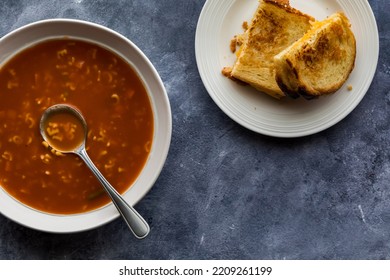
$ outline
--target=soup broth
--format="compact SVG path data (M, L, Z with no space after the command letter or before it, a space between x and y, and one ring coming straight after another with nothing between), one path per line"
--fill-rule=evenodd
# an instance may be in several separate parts
M61 214L81 213L101 207L110 201L99 182L79 158L72 154L63 154L50 148L39 133L39 121L44 110L53 105L60 103L67 103L79 109L86 119L88 130L86 146L89 156L107 179L119 193L125 192L136 179L146 162L152 145L154 125L151 104L143 83L129 64L116 54L98 45L80 40L66 39L54 39L37 44L17 54L0 69L0 184L9 194L30 207L47 212Z

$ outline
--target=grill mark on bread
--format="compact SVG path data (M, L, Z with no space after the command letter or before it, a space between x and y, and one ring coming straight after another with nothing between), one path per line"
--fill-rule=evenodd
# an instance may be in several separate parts
M286 59L286 61L293 73L296 79L298 79L298 73L296 69L294 67L292 63L289 59Z
M276 79L276 81L278 85L281 89L286 95L287 96L291 98L296 99L300 97L300 95L294 91L290 90L284 83L281 78L277 76Z

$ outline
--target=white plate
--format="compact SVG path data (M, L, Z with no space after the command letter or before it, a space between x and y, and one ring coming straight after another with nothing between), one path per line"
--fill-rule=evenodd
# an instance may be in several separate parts
M234 35L242 33L242 21L250 21L258 5L258 0L208 0L203 7L197 26L195 43L196 57L199 73L208 92L217 105L230 117L238 123L245 127L261 134L278 137L298 137L313 134L328 128L340 121L350 113L359 103L366 93L371 83L376 70L379 52L379 42L377 26L374 16L367 0L290 0L291 6L313 16L318 20L322 20L333 13L339 11L343 11L351 21L352 27L357 43L357 55L354 69L346 83L336 94L309 101L303 99L279 101L256 91L250 87L238 85L221 74L221 69L225 66L232 66L235 60L235 55L231 53L229 47L230 41ZM347 85L352 85L352 91L347 90Z
M151 151L147 162L137 180L123 196L129 204L134 205L150 190L160 173L167 157L170 144L172 127L171 110L167 94L163 84L155 68L138 47L125 37L105 27L88 22L68 19L53 19L33 23L20 28L12 32L0 39L0 66L19 50L43 40L67 36L67 37L91 41L108 48L120 55L134 68L143 81L149 95L152 104L154 119L154 136ZM73 215L55 215L38 211L24 205L13 198L0 187L0 213L9 218L25 226L39 230L58 233L65 233L76 232L91 229L102 225L118 217L118 212L112 203L94 211Z

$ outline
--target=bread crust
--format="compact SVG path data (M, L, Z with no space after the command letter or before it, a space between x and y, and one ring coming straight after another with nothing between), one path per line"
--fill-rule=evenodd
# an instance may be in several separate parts
M268 3L277 6L282 9L292 14L294 14L310 18L310 20L315 21L312 17L306 14L305 14L298 10L290 6L289 1L277 0L262 0L266 3Z

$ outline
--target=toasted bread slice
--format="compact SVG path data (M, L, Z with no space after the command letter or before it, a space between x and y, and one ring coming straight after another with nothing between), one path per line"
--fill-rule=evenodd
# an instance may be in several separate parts
M237 52L237 59L231 70L230 75L234 78L249 84L255 88L278 99L285 96L275 81L274 56L299 39L311 28L311 22L316 21L311 16L304 14L290 6L286 0L260 0L258 8L253 17L245 33L240 37L242 42L240 48Z
M335 13L324 20L313 24L313 28L299 40L283 51L274 58L276 73L276 81L285 94L294 97L302 96L307 99L311 99L319 96L336 92L345 82L353 69L356 55L356 43L355 38L350 28L350 23L346 16L342 13Z

